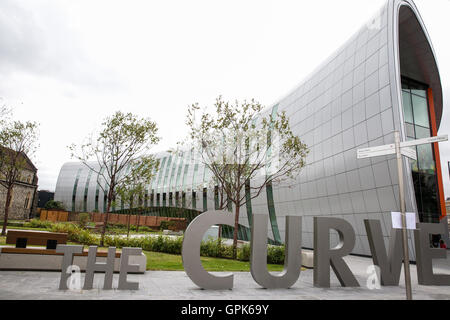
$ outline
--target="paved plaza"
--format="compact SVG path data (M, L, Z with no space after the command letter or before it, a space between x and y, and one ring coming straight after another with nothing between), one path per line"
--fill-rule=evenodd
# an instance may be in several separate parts
M137 281L141 284L139 290L134 291L110 290L102 290L103 274L95 274L94 290L72 290L62 291L58 290L60 273L52 272L0 271L0 299L71 299L125 299L202 300L212 299L221 300L273 300L277 299L290 300L342 299L357 300L363 299L376 300L405 299L405 291L402 273L399 287L381 287L381 289L369 289L366 284L368 279L367 268L373 261L369 258L350 256L345 259L361 285L359 288L342 288L333 272L331 272L331 289L313 288L313 270L302 271L299 279L293 287L289 289L270 290L261 288L252 278L250 272L234 272L234 290L222 290L216 291L199 289L183 271L148 271L142 275L128 275L128 281ZM450 286L421 286L417 284L416 266L411 264L413 299L450 299ZM446 260L434 260L434 273L450 273L450 258ZM114 274L113 288L117 288L119 274ZM81 274L81 282L84 282L84 274Z

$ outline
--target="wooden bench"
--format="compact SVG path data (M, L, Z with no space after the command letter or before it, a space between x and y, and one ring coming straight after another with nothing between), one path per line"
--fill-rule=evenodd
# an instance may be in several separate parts
M0 247L0 270L42 271L61 271L61 266L63 257L63 253L59 253L52 249L36 248L26 248L4 247ZM147 256L142 252L140 256L129 256L129 263L138 265L140 270L135 273L145 273L147 262ZM78 254L74 254L73 264L78 266L83 273L86 269L88 257L88 250L83 250L83 252ZM114 272L120 272L121 252L115 252L114 268ZM97 262L106 262L108 252L103 250L97 252Z
M63 257L63 253L56 252L56 248L57 244L67 244L67 233L60 233L40 231L16 230L8 230L6 241L7 244L15 244L15 247L0 247L0 270L13 270L60 271ZM133 256L129 257L130 263L139 265L139 271L136 273L145 273L147 260L146 256L143 252L140 256ZM88 258L88 250L83 250L83 252L78 254L74 254L74 264L79 266L81 271L85 271ZM119 272L120 266L121 252L115 252L114 272ZM100 260L100 262L105 262L108 252L104 250L98 250L96 255ZM45 246L47 247L33 247L26 248L27 244Z
M16 248L25 248L29 245L45 245L47 249L56 249L57 244L67 244L67 233L61 233L42 231L18 230L8 230L6 240L6 244L15 244Z
M52 249L30 248L18 248L8 247L4 247L2 248L1 249L1 253L22 254L29 254L52 255L58 255L63 256L64 254L63 253L59 253ZM106 251L102 251L98 250L96 256L99 257L107 257L108 252ZM75 256L82 256L87 257L88 255L88 250L84 249L82 253L77 253L73 255ZM116 251L115 255L116 259L121 257L121 253Z

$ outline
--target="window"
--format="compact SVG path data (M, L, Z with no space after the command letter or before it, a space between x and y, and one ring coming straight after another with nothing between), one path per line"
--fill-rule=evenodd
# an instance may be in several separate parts
M24 209L29 209L30 207L30 205L31 193L28 193L25 200Z
M192 208L195 209L196 209L196 192L194 191L192 191Z
M411 161L412 174L419 218L421 222L439 222L440 211L439 196L435 159L432 144L416 146L418 161ZM406 133L408 140L412 140L426 138L432 136L428 103L427 86L406 78L402 78L402 89L404 117Z
M218 186L215 186L214 189L214 196L215 210L219 210L219 195Z
M80 167L77 172L76 177L73 188L72 197L72 212L76 211L75 210L75 205L77 189L78 187L79 177L82 169Z
M148 190L145 190L144 203L144 207L147 208L148 206Z
M203 212L206 212L207 210L207 188L203 188Z

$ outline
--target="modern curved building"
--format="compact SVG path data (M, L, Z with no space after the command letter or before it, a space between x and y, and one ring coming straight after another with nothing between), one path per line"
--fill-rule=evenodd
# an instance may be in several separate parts
M399 131L403 141L437 135L443 111L443 96L438 68L431 42L417 8L412 0L389 0L374 17L292 92L265 112L285 111L290 118L291 128L310 148L306 166L294 185L269 186L265 192L241 208L240 224L248 228L251 212L267 213L270 217L268 236L276 242L284 241L286 215L303 215L303 247L313 247L313 216L333 216L348 220L354 227L356 234L355 254L371 255L363 219L380 219L387 246L391 227L391 211L399 211L397 166L395 156L385 156L357 161L357 149L394 143L394 131ZM148 190L144 205L150 207L181 206L201 212L215 207L214 190L208 187L211 176L199 162L194 164L192 154L187 152L179 156L167 153L156 155L161 161L160 169ZM416 212L418 221L438 223L446 214L438 144L418 146L418 161L403 160L407 211ZM63 202L74 211L103 211L105 207L104 195L97 182L97 176L79 163L66 163L60 170L54 199ZM415 260L414 246L410 238L411 258ZM332 241L336 243L338 234L333 234Z

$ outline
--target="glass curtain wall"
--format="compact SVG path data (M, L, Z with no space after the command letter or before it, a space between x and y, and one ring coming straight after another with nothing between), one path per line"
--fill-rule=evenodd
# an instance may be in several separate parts
M435 158L432 145L428 144L415 147L417 151L417 161L411 161L412 173L419 218L421 222L427 222L438 223L440 215L439 195L437 177ZM407 140L412 140L430 137L432 134L428 101L427 86L407 78L402 78L402 91L405 125Z

